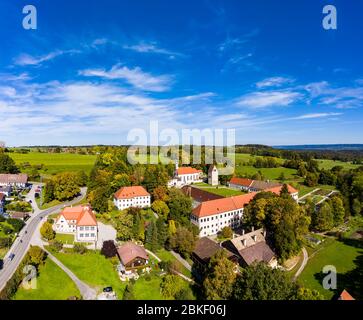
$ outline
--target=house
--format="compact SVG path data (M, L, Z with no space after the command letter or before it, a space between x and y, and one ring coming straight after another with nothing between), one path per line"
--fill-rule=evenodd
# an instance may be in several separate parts
M0 194L0 214L2 215L4 213L5 199L5 194L1 193Z
M219 182L219 176L217 167L214 165L210 165L208 171L208 184L212 185L213 186L218 186Z
M178 167L178 162L176 162L176 168L174 173L174 177L168 182L168 186L171 187L182 187L185 185L189 185L195 183L203 182L202 175L203 174L202 170L198 170L194 168L190 167Z
M133 186L129 187L123 187L118 190L114 195L114 204L119 210L123 210L132 207L136 207L141 208L150 207L151 197L144 187L140 186Z
M344 289L340 295L337 300L355 300L348 292L348 291Z
M96 218L94 213L89 205L81 206L63 208L65 209L61 212L53 225L54 231L61 233L70 233L75 235L75 241L80 242L97 242L98 236L98 226Z
M256 192L265 190L271 188L276 187L281 185L282 184L265 181L255 180L244 178L240 178L234 177L230 180L229 185L229 187L238 189L249 192Z
M0 186L14 186L20 188L25 188L27 184L28 180L28 175L26 174L0 174Z
M277 261L276 257L274 253L266 242L266 234L263 229L259 229L249 233L241 235L223 243L224 248L234 253L239 259L239 263L242 267L250 265L255 262L264 262L273 268L277 268Z
M227 250L222 247L216 242L207 237L203 237L198 239L195 245L195 247L191 255L191 258L194 263L192 267L195 267L197 271L203 272L208 265L211 258L217 252L221 250L225 251L228 259L233 262L237 264L239 259L231 252Z
M12 191L12 187L10 186L0 186L0 194L4 194L7 198L8 197L10 196Z
M121 271L125 273L146 267L149 258L146 250L142 247L135 244L131 242L128 242L117 248L117 254L120 260Z
M9 213L9 214L11 218L20 220L25 221L30 217L29 213L25 212L13 212Z
M251 192L247 194L202 202L195 208L193 210L190 218L192 223L198 227L200 231L200 236L208 236L216 234L222 230L226 226L230 227L233 229L237 228L241 226L241 220L243 213L244 206L248 204L255 196L258 192ZM264 190L267 192L272 192L279 195L283 186L279 186ZM297 194L297 190L290 186L288 186L288 190L292 197L296 200Z

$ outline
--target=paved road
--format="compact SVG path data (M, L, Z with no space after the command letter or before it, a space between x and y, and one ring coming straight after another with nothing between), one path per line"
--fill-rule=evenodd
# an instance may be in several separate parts
M303 260L301 265L294 276L294 279L295 281L304 269L307 263L308 259L308 254L305 248L304 247L302 248L303 254Z
M75 283L79 290L84 300L95 300L97 295L96 290L90 287L82 281L69 269L55 257L49 252L43 248L44 251L48 254L48 258L49 258L57 264L72 280Z
M3 268L0 272L0 290L2 290L5 285L10 278L18 267L23 258L28 250L32 236L42 220L47 216L51 214L55 213L64 207L72 205L77 203L83 199L86 194L87 188L82 188L80 196L71 201L63 203L45 210L39 210L36 204L34 197L34 192L33 188L37 185L33 185L32 189L29 193L29 196L32 201L34 211L31 217L21 231L7 254L4 258L4 263ZM8 259L10 254L14 254L13 260Z

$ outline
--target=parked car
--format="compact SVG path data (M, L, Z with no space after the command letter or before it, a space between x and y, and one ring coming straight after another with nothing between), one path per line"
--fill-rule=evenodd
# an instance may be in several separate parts
M12 261L15 256L14 252L13 254L12 252L9 256L9 260Z
M113 288L111 287L105 287L103 290L103 292L107 292L108 293L113 291Z

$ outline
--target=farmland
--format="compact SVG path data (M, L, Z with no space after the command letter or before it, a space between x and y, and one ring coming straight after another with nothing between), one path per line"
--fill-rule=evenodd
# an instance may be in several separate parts
M39 171L43 174L50 175L65 171L84 171L89 174L93 166L96 159L96 155L85 155L66 153L50 153L30 152L25 154L19 153L9 153L9 156L15 161L18 166L21 166L21 164L28 163L31 165L41 165L45 166ZM30 171L33 169L29 167L23 170L26 174L28 169Z

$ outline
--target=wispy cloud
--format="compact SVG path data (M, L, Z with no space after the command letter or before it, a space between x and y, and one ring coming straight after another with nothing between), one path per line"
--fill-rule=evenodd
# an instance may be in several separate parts
M156 54L167 55L170 57L168 58L173 58L177 56L183 56L183 54L167 49L161 47L155 42L139 42L139 43L131 45L123 45L124 50L125 49L130 50L140 53L151 53Z
M145 72L140 69L142 68L136 67L131 69L125 66L117 64L109 70L101 69L88 69L79 71L79 74L84 76L91 77L98 77L111 80L120 79L124 80L128 83L139 89L147 91L161 92L169 90L172 81L172 77L167 75L155 76Z
M16 65L25 66L36 66L42 64L42 63L53 59L62 55L67 54L79 53L79 51L77 50L57 50L44 55L38 56L34 56L27 54L22 54L17 57L13 60Z
M267 92L253 92L245 95L241 97L237 100L237 106L245 107L250 108L257 109L270 107L287 106L298 100L302 96L299 92L289 91L269 91Z
M276 76L278 77L273 77L267 78L261 81L256 83L256 87L258 88L275 87L280 87L284 85L293 83L295 80L291 78Z
M292 119L300 120L298 119L314 119L319 118L334 117L342 115L342 113L336 113L331 112L327 113L314 113L301 115L293 118Z

